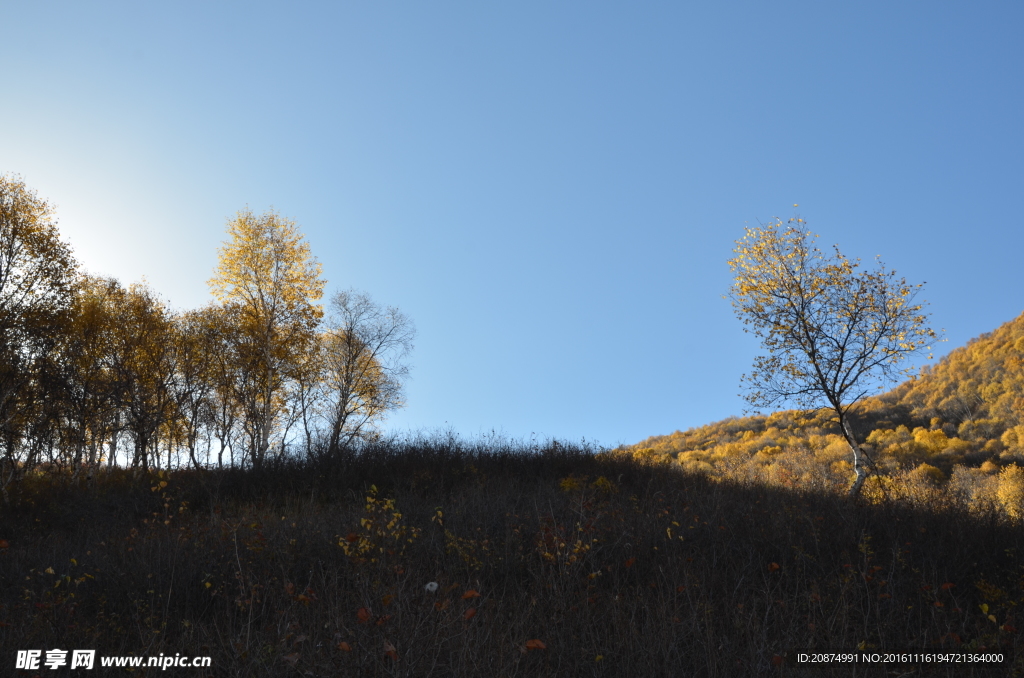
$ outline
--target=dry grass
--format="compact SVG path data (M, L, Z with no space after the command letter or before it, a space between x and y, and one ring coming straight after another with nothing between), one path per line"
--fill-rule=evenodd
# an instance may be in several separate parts
M262 471L191 472L136 478L119 471L80 487L42 477L21 488L0 520L0 637L2 672L12 671L15 649L96 649L100 655L211 655L213 669L170 669L188 676L850 676L850 667L808 670L791 663L794 649L906 648L997 649L1013 657L1023 641L1017 607L1024 602L1024 532L997 514L969 514L946 507L928 511L904 503L852 506L839 496L717 481L563 445L530 450L507 444L473 445L441 439L411 443L381 443L341 458L280 464ZM991 669L935 666L904 675L1011 675L1010 663ZM884 675L862 666L856 675Z

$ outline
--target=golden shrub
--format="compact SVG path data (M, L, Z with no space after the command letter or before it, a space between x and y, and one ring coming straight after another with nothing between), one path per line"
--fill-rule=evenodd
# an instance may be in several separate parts
M582 487L582 483L580 479L572 475L562 478L559 482L559 486L562 491L568 493L572 493L577 491Z
M998 504L997 493L999 478L978 468L970 468L959 464L954 466L952 475L946 486L947 493L972 512L986 512Z
M849 445L842 436L834 435L829 435L824 438L827 442L823 448L816 452L815 456L823 462L837 462L841 460L845 460L851 457L851 451Z
M782 454L783 450L782 446L769 446L763 448L757 452L756 457L760 459L771 459L771 458Z
M980 470L985 473L991 474L992 473L998 472L1000 468L999 465L990 460L986 460L980 467Z
M996 492L998 500L1002 507L1010 517L1016 520L1024 517L1024 469L1015 464L1011 464L1003 469L999 476L999 484Z
M603 494L613 494L618 493L619 489L615 482L612 481L602 475L598 479L591 483L591 487Z
M862 496L870 502L876 504L881 503L889 499L897 498L905 496L904 486L895 478L890 476L872 475L866 479L862 489Z
M1007 429L1001 436L1001 443L1006 446L1008 452L1015 453L1024 453L1024 425L1019 425Z
M938 454L945 450L949 444L950 440L943 430L927 430L922 427L916 427L913 432L913 436L920 449L930 455Z
M909 474L908 479L912 481L918 481L933 486L938 486L946 480L946 476L944 472L936 467L926 463L922 463Z

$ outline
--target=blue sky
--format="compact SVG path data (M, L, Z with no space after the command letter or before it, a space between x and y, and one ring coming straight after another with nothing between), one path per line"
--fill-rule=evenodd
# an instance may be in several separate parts
M730 283L726 261L745 224L800 213L827 246L837 242L846 255L882 259L912 282L925 282L935 327L947 329L941 354L1020 314L1024 148L1024 4L1017 2L514 2L51 2L10 3L3 9L0 172L17 174L57 206L61 229L85 268L130 283L144 277L178 309L203 305L226 220L246 204L257 212L272 206L301 224L333 290L356 287L412 316L419 330L406 408L389 419L391 430L451 428L469 437L496 430L515 437L555 437L617 445L743 413L738 382L758 349L722 297Z

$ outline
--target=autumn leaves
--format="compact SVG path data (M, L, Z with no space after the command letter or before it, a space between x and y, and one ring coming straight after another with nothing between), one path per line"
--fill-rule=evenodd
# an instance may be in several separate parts
M737 242L729 264L735 278L729 294L738 317L760 340L765 354L755 358L752 371L743 377L747 400L755 407L773 407L789 401L803 408L826 408L834 412L852 455L854 478L849 494L856 498L873 463L853 430L848 411L867 396L909 374L901 363L913 355L930 350L930 344L937 338L915 298L922 285L911 285L878 262L874 270L858 270L861 263L845 258L836 247L833 254L825 254L815 247L815 237L800 217L784 224L780 219L747 230L745 237Z
M412 322L395 308L382 308L363 293L339 291L331 297L327 314L320 303L327 282L297 224L271 210L259 215L245 208L230 220L214 274L208 283L216 301L196 310L174 311L146 283L123 286L118 280L80 272L68 246L60 241L51 206L15 177L0 176L0 427L8 433L0 458L0 490L9 495L8 487L42 467L77 475L121 464L139 469L251 465L257 467L292 453L329 454L369 436L384 415L403 404L402 382L408 371L402 359L412 349Z

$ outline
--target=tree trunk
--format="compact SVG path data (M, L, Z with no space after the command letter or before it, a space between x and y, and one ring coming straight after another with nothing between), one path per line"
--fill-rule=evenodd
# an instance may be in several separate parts
M867 458L864 452L860 447L851 428L849 422L844 413L839 413L841 428L844 436L852 452L854 463L855 479L848 492L848 497L855 500L858 496L867 477L868 473L863 462Z
M198 443L198 432L192 431L187 434L187 439L190 458L195 469L197 470L201 467L196 456L196 450ZM194 415L193 420L198 416Z
M117 438L121 424L121 415L120 411L115 411L114 425L110 435L109 449L107 463L108 468L114 466L117 452Z

